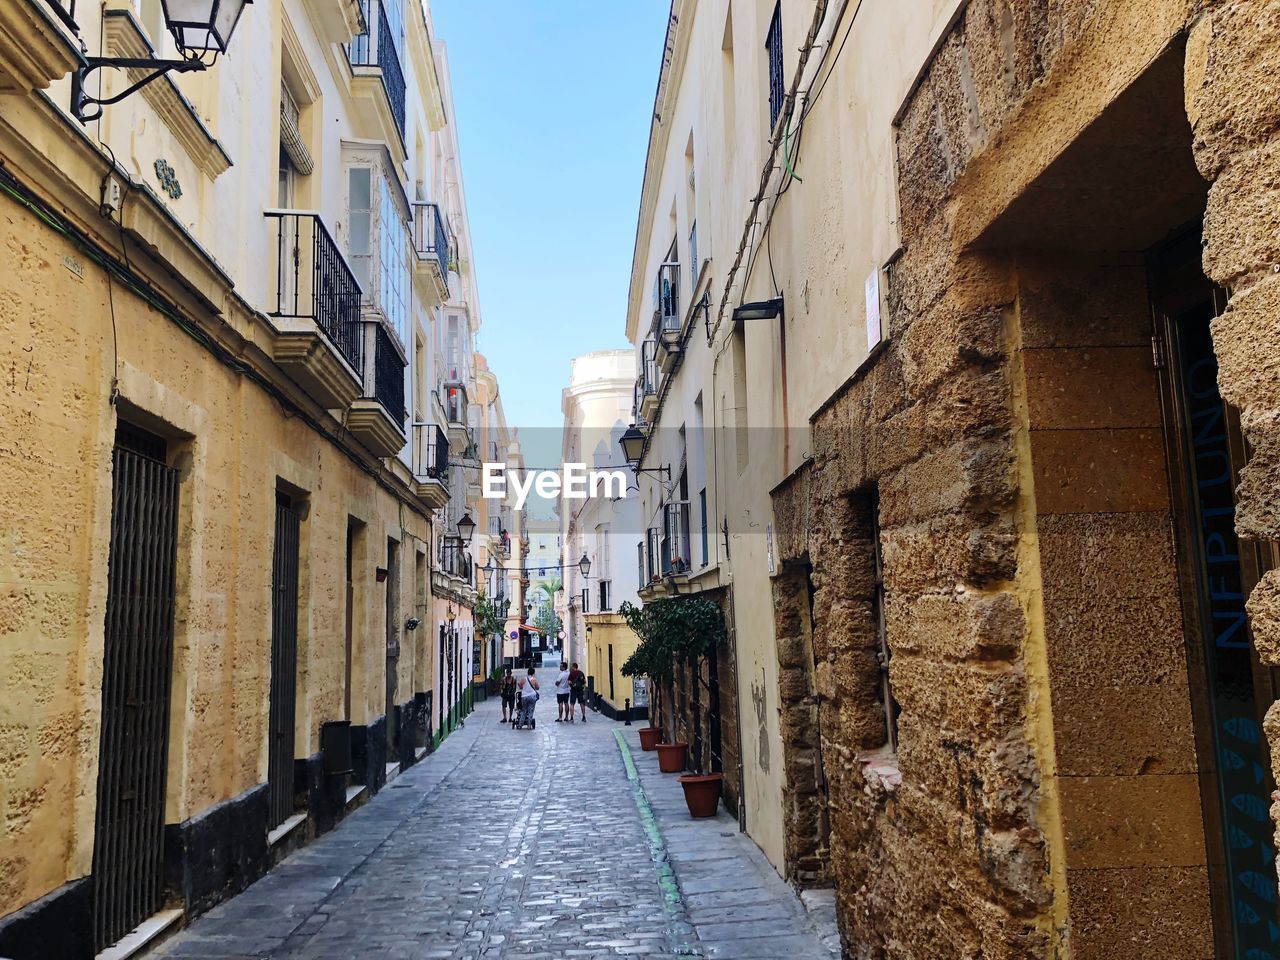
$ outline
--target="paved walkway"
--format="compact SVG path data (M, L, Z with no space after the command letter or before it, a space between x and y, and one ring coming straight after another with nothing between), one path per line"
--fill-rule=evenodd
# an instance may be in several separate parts
M640 753L636 732L591 713L589 723L555 724L555 703L547 681L535 731L514 731L500 723L497 701L485 702L434 754L410 769L330 833L295 854L243 893L214 909L158 948L151 956L216 960L344 960L517 957L549 960L630 956L766 957L829 960L833 956L794 895L728 818L691 822L674 779L657 773L655 755ZM623 731L627 749L613 736Z

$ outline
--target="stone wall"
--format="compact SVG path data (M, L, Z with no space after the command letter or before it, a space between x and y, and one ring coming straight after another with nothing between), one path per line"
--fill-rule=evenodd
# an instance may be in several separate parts
M812 418L815 458L773 493L780 558L813 565L815 689L839 720L819 723L830 794L831 861L848 955L856 957L1203 957L1211 955L1204 853L1158 407L1140 252L1179 221L1177 211L1127 210L1123 190L1112 211L1132 219L1127 260L1021 259L999 243L1089 243L1092 223L1068 220L1072 186L1054 157L1108 129L1097 120L1148 72L1158 71L1156 97L1185 96L1200 173L1209 181L1204 269L1233 292L1228 311L1213 324L1222 394L1239 407L1253 453L1239 489L1238 531L1254 541L1280 540L1280 378L1275 374L1277 286L1280 97L1270 79L1280 64L1280 3L1251 0L1230 3L973 1L944 38L900 115L898 180L903 251L888 272L887 344ZM901 707L897 756L887 760L873 664L867 504L877 501L884 563L884 611L893 693ZM1248 602L1257 644L1265 662L1280 663L1280 579L1271 571ZM793 623L794 588L782 578L776 593L782 663L796 659L782 638ZM990 229L1010 209L1025 219L1017 235ZM1148 143L1157 182L1166 144ZM1119 472L1100 483L1090 466L1103 460ZM1280 711L1273 707L1267 727L1280 747ZM1116 621L1101 633L1096 617L1105 607Z
M817 661L814 653L809 568L797 564L788 567L774 580L775 630L779 662L780 727L784 749L784 876L799 887L829 885L829 814L827 808L827 788L820 737L821 716L824 704L817 688Z

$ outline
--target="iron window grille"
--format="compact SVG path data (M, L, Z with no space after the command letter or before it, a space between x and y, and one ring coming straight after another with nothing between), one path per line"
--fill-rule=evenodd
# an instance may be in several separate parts
M274 309L267 311L273 317L311 320L356 370L362 367L363 339L360 318L361 290L353 272L317 214L267 210L266 215L274 235L271 249L276 261Z
M888 642L885 614L885 585L880 523L878 490L874 489L869 498L870 532L874 577L873 611L876 634L876 653L879 675L879 700L885 716L886 730L886 746L889 752L896 754L898 746L898 720L900 708L893 693L890 676L891 649Z
M783 70L783 56L781 14L780 3L775 6L765 44L767 53L770 119L770 131L775 128L782 110L785 97Z

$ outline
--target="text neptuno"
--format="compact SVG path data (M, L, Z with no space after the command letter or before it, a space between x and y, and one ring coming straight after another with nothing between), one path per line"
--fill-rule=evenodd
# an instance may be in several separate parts
M506 500L509 494L514 494L516 510L523 507L531 490L543 499L583 500L602 496L617 500L626 496L628 481L626 470L617 469L589 469L585 463L564 463L560 471L534 470L508 472L506 464L486 462L482 466L482 496L487 499Z

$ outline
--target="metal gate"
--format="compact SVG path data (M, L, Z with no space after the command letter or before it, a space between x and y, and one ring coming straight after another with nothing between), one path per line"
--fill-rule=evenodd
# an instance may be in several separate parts
M268 776L271 827L278 826L293 814L293 777L296 677L298 595L298 572L300 515L287 494L277 493L275 536L273 564L271 671Z
M165 464L166 449L164 440L123 424L118 428L113 456L114 472L103 661L102 708L93 861L94 933L98 950L114 943L160 908L163 891L163 843L166 764L172 666L178 473Z

